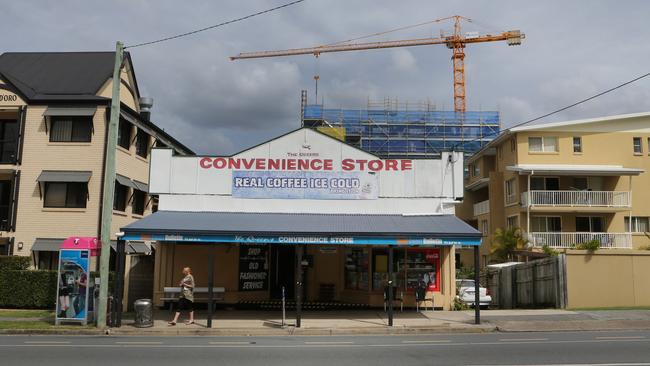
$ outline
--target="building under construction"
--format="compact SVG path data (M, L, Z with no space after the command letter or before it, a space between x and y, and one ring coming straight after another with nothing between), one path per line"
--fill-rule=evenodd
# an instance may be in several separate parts
M434 105L427 103L401 103L395 100L388 100L376 103L369 102L366 109L327 108L324 104L307 104L305 91L303 94L301 109L302 126L314 128L357 147L384 158L429 158L439 156L441 151L463 151L467 155L471 155L498 135L500 131L499 113L495 111L476 111L460 112L436 110Z

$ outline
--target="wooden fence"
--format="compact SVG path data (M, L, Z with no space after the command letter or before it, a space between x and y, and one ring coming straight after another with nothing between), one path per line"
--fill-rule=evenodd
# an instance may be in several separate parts
M492 297L492 307L503 309L524 308L565 308L567 303L566 278L566 259L564 253L557 256L546 258L499 268L488 268L487 272L483 273L481 282L487 285Z

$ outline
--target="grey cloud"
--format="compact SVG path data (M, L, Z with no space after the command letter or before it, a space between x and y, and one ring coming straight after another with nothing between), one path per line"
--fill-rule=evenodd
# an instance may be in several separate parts
M520 28L528 36L521 47L508 47L503 43L472 45L466 49L467 90L469 109L500 110L505 126L538 116L647 71L650 48L644 47L650 34L645 18L650 11L650 2L629 0L624 7L613 1L569 2L560 0L524 3L517 1L432 2L428 0L400 1L382 0L330 1L308 0L302 4L246 21L181 39L131 50L141 91L156 99L152 117L159 125L201 153L232 153L299 126L299 97L301 89L307 89L313 102L315 73L320 74L319 95L329 107L364 108L368 99L396 98L403 101L431 101L440 109L450 109L453 104L450 50L441 45L397 50L382 50L323 55L317 60L311 56L230 62L227 57L242 51L291 48L324 44L455 14L467 15L478 22L466 25L466 30L490 31ZM54 3L39 1L16 1L3 4L2 32L14 35L0 40L0 51L53 51L112 50L117 38L131 44L206 26L280 4L281 0L179 2L170 0L112 1L85 1L61 0ZM643 81L592 102L549 118L545 121L650 110L649 81ZM383 40L437 35L440 27L449 28L448 24L430 26L375 38Z

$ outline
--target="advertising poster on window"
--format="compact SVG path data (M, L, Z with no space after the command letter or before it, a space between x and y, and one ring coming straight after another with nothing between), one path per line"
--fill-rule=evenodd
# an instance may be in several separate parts
M407 276L407 288L411 289L426 288L427 291L439 291L439 284L440 278L439 267L440 253L438 249L409 249L407 253L407 261L408 265Z
M56 311L56 320L57 324L62 321L78 321L85 324L87 320L88 302L89 260L90 255L89 250L61 249L58 274L58 281Z
M303 171L288 172L284 171L232 171L232 196L238 198L263 198L286 199L320 199L324 200L337 199L354 200L377 199L379 190L378 176L372 172L325 172Z
M268 244L257 245L241 244L239 250L239 291L264 291L268 289L268 277L269 273L268 258Z

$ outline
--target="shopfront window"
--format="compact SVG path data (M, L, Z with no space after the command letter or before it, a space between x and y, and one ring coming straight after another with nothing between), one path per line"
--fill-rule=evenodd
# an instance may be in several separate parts
M345 275L345 288L351 290L368 290L369 282L369 260L368 249L347 249L346 252Z
M430 292L439 290L440 282L439 270L440 266L440 251L436 249L402 248L394 249L393 256L393 279L395 286L399 289L406 291L411 291L421 285L426 286ZM373 250L373 290L381 290L386 286L388 277L388 251L384 249Z

